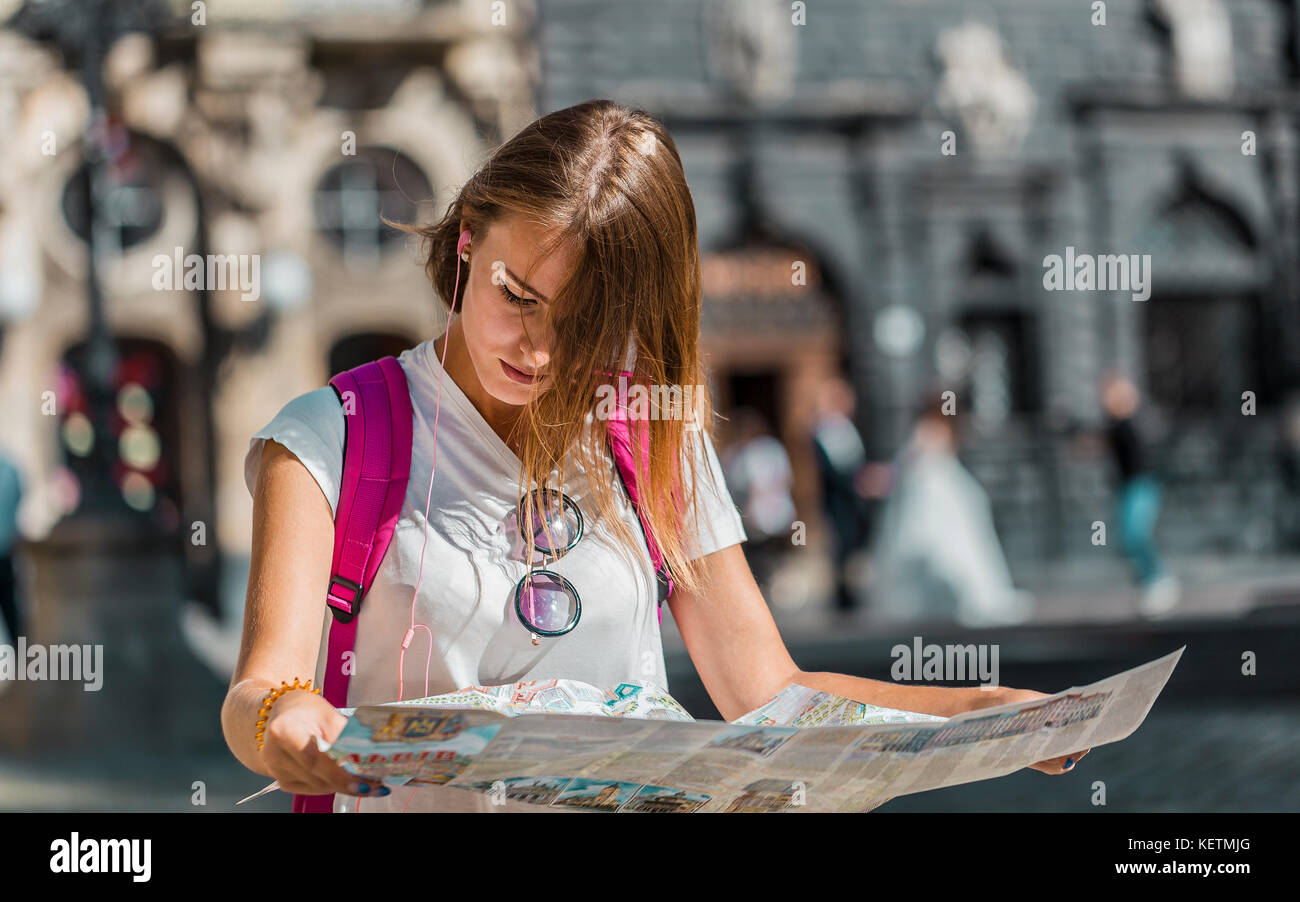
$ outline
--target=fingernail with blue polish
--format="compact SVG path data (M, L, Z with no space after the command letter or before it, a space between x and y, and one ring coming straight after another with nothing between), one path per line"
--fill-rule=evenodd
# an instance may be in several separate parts
M1074 759L1071 757L1066 760L1063 766L1063 770L1068 770L1072 768L1075 763Z
M386 786L381 786L378 791L374 794L378 797L389 795L391 793L391 789Z
M368 794L371 789L370 785L366 783L352 783L349 788L351 792L358 794Z

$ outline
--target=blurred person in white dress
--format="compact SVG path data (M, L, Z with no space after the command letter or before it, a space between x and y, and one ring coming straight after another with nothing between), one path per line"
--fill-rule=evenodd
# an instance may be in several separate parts
M995 530L988 494L956 457L957 441L951 418L930 407L920 416L910 438L899 454L895 487L885 504L873 544L872 608L884 618L897 621L949 619L970 627L1023 623L1032 614L1032 596L1016 588Z

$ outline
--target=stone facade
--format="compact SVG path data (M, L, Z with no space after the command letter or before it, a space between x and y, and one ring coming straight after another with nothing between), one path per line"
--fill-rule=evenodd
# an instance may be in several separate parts
M1295 268L1297 21L1294 5L1263 0L1132 0L1102 4L878 0L718 3L684 0L650 5L544 0L540 8L543 109L601 95L644 107L667 121L685 160L700 217L702 254L733 244L748 203L766 229L817 253L816 265L836 286L833 360L843 361L858 391L860 427L874 457L885 458L898 449L916 409L952 389L963 421L964 459L992 496L996 521L1012 562L1088 553L1091 522L1112 518L1112 473L1103 450L1085 434L1100 423L1099 378L1110 369L1126 370L1149 396L1144 422L1168 490L1161 532L1172 551L1269 552L1280 547L1279 414L1287 392L1300 386L1300 309ZM1152 254L1154 291L1145 303L1119 291L1045 291L1043 262L1069 246L1086 253ZM710 330L706 296L705 343L726 370L732 347L754 341L748 330ZM788 426L801 397L778 363ZM732 174L749 156L754 198L736 189ZM1254 392L1258 412L1242 416L1245 391ZM785 336L775 319L766 332L778 347ZM782 435L794 451L802 436L788 428Z
M673 132L694 194L705 265L759 250L801 256L816 274L815 291L758 298L706 291L703 336L721 409L748 402L768 411L796 463L799 515L816 522L806 400L819 380L843 370L858 390L858 422L873 458L889 458L905 436L916 407L951 389L964 416L965 460L989 492L1012 561L1084 553L1092 521L1110 517L1111 483L1107 458L1071 430L1099 423L1097 378L1117 366L1151 391L1154 446L1170 488L1162 530L1174 550L1276 550L1278 408L1300 372L1296 130L1297 20L1293 4L1260 0L1131 0L1106 4L1104 25L1088 5L1056 0L820 2L538 0L537 4L382 2L358 13L347 4L225 3L203 25L117 45L105 71L115 110L137 147L161 160L148 189L164 215L103 266L107 321L116 335L157 345L175 386L176 529L212 522L211 540L235 559L248 552L251 508L240 468L249 435L292 396L324 384L333 370L436 334L442 315L410 248L354 217L357 209L433 217L488 151L540 113L601 95L650 110ZM0 396L21 424L6 442L29 476L22 529L37 540L64 514L61 433L39 407L62 358L86 332L85 245L63 211L89 104L77 80L47 48L0 30L0 115L9 163L0 174L0 316L5 317ZM211 253L261 255L265 296L250 304L233 291L155 291L151 279L154 259L200 240ZM1123 292L1045 292L1042 261L1072 246L1082 252L1153 255L1153 294L1140 304ZM1241 416L1242 391L1256 393L1258 415Z
M239 595L251 536L251 504L241 471L248 440L290 397L325 384L335 370L420 342L441 330L444 315L407 239L381 227L377 216L426 221L440 212L493 145L534 119L528 4L512 4L507 16L495 16L491 4L373 3L367 7L273 3L209 4L206 21L163 29L154 40L130 37L115 44L104 68L107 101L117 133L129 137L127 185L100 206L111 223L99 272L108 327L120 341L136 341L161 367L173 399L160 455L175 481L175 508L165 518L145 510L155 528L184 539L201 523L208 549L218 547L235 562L224 594ZM89 104L77 73L63 70L54 49L0 29L0 126L5 130L7 167L0 177L1 295L5 323L0 395L20 425L5 444L23 468L28 489L19 517L26 538L40 541L77 501L63 468L72 456L64 445L66 410L41 410L47 390L62 404L59 364L88 331L86 244L67 202L70 180L79 167ZM258 257L261 293L251 298L232 288L157 287L157 259L193 253ZM214 582L212 552L178 540L191 558L190 595L197 597Z

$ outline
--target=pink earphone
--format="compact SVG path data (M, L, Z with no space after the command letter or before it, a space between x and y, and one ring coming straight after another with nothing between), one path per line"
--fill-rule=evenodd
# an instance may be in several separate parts
M433 635L427 625L415 623L414 609L422 577L427 538L428 513L430 505L434 471L436 473L437 441L437 429L440 407L442 382L445 371L445 360L450 341L450 329L451 317L455 312L456 292L459 286L460 262L469 258L465 250L471 239L471 231L465 228L460 234L456 248L457 268L445 342L440 364L437 397L433 427L433 444L430 480L426 496L426 505L423 521L423 537L418 575L412 597L410 611L410 626L401 643L402 650L399 654L398 671L398 702L403 699L403 664L405 651L413 640L417 628L423 628L429 635L429 646L427 658L424 696L428 696L429 670L431 662Z

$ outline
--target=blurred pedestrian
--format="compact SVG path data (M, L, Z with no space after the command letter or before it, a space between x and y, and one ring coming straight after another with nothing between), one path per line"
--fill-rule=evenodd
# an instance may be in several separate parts
M1281 531L1284 545L1292 549L1300 549L1300 392L1290 398L1284 410L1281 427L1282 433L1279 445L1279 462L1282 475L1284 498L1281 508L1282 516Z
M11 641L15 641L19 635L25 635L25 627L17 596L17 582L14 560L14 551L18 536L17 514L22 494L22 479L19 469L5 452L0 451L0 617Z
M988 494L956 458L957 439L951 416L945 416L931 403L927 403L898 459L897 482L884 507L872 550L872 605L888 619L900 621L951 618L968 627L1023 623L1032 613L1032 597L1015 587L994 526Z
M766 595L768 583L787 547L796 511L792 494L793 471L785 447L773 434L764 416L754 408L742 407L733 413L733 440L722 463L727 485L742 514L742 520L749 539L742 547L757 582Z
M1155 542L1154 531L1160 509L1162 488L1149 466L1135 419L1141 400L1140 392L1132 381L1123 375L1111 374L1104 380L1102 401L1108 420L1105 432L1118 477L1117 511L1124 551L1128 557L1142 592L1138 609L1147 618L1167 615L1177 604L1180 593L1178 581L1166 570Z
M813 427L813 445L820 478L822 509L831 530L835 588L835 608L845 613L858 607L855 592L847 575L849 561L865 544L870 528L866 500L863 496L863 478L866 465L866 454L861 437L852 419L855 403L853 389L847 381L837 378L825 382L818 391L816 417Z

